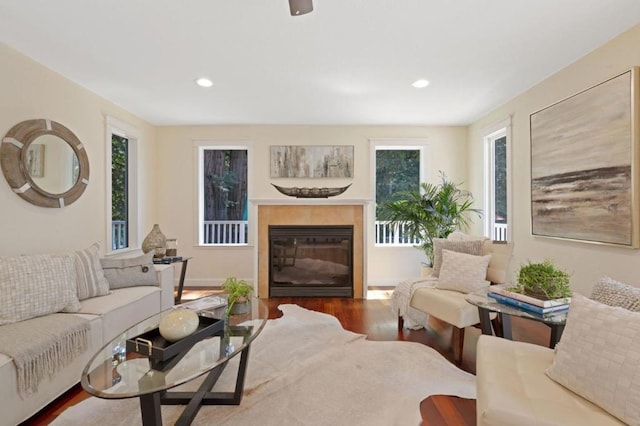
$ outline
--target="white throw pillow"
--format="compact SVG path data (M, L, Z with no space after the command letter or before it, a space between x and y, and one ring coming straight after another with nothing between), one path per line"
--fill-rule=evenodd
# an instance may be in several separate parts
M483 254L483 248L484 240L480 239L472 240L452 240L436 238L433 241L433 249L434 255L432 276L438 277L439 275L442 264L442 251L446 249L447 250L479 256L479 255Z
M2 302L0 306L0 325L9 324L57 312L78 312L80 308L80 303L77 296L77 287L74 254L63 254L30 255L11 257L0 257L0 291Z
M640 288L634 287L605 276L601 278L592 290L591 299L607 305L621 307L631 311L640 312Z
M469 293L488 285L488 283L485 279L491 255L481 256L477 256L444 249L442 252L443 259L439 277L435 288L452 290L464 293Z
M589 299L574 293L568 314L567 321L561 340L556 347L556 352L553 364L545 371L549 377L577 394L599 406L625 423L640 425L640 313L632 312L620 307L612 307Z
M74 251L75 261L75 265L77 277L77 290L79 301L98 296L103 296L109 294L109 284L105 278L99 257L99 245L96 243L83 250Z
M154 253L152 251L143 255L131 258L106 258L100 259L104 274L111 290L115 289L138 286L158 286L159 284L156 271L154 267L153 260Z

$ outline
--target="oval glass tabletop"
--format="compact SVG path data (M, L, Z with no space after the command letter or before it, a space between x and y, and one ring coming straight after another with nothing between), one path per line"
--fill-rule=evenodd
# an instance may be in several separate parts
M168 349L179 349L178 354L158 364L147 352L149 348L140 337L147 337L156 333L162 318L171 312L173 308L146 319L123 332L105 346L89 361L82 374L81 383L84 390L100 398L113 399L136 397L169 389L187 382L216 368L243 351L256 337L262 330L268 317L268 306L258 298L252 298L249 312L241 315L231 315L226 323L223 319L226 306L215 309L198 309L198 313L202 318L200 322L205 325L216 324L216 333L211 334L204 330L199 337L190 339L186 337L182 345L168 348L172 345L179 345L181 341L172 343L164 342Z
M500 313L534 320L552 325L565 325L567 316L568 309L540 314L520 308L502 303L487 295L488 287L483 288L483 289L467 294L465 300L475 306L486 309L492 312Z

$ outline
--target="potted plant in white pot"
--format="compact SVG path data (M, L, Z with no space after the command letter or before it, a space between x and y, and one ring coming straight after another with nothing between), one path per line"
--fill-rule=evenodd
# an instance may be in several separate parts
M226 312L227 316L234 314L243 314L249 312L251 304L250 302L250 298L254 290L252 285L243 280L239 280L235 277L228 277L222 285L222 289L227 295L228 304Z
M419 239L420 245L416 248L423 249L428 259L428 266L432 266L433 260L433 238L446 238L454 231L458 229L467 229L470 222L470 215L475 214L481 216L482 210L472 208L474 196L468 191L460 189L460 184L449 181L444 173L440 172L441 181L436 184L425 182L421 183L419 190L411 191L404 191L398 194L395 200L384 203L380 212L380 219L390 223L401 222L406 224L405 231L409 233L410 237Z

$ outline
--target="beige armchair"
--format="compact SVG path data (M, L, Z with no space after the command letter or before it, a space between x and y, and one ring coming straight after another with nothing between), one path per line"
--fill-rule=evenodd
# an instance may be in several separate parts
M440 320L453 325L452 346L455 360L461 363L464 340L464 329L480 323L478 308L465 301L465 293L457 291L440 289L433 287L425 287L416 289L410 300L410 307L414 308ZM506 282L508 268L513 250L513 242L503 242L486 240L482 246L483 255L492 254L486 274L486 280L493 284L501 284ZM497 333L501 335L501 330L494 320L494 327ZM399 316L399 327L403 321Z

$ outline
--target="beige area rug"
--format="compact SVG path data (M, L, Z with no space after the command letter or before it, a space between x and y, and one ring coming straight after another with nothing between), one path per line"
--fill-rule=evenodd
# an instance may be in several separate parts
M269 321L251 347L244 397L240 406L203 406L194 422L195 425L347 425L419 425L421 421L419 410L419 403L431 394L446 394L469 398L476 397L475 377L457 368L432 349L419 343L407 342L375 342L366 340L366 336L344 330L334 316L308 310L295 305L281 305L282 318ZM138 399L112 400L90 398L62 412L53 425L141 425ZM232 390L234 382L238 356L229 364L214 390ZM163 406L162 411L164 425L174 424L183 407ZM197 380L176 389L196 389Z

